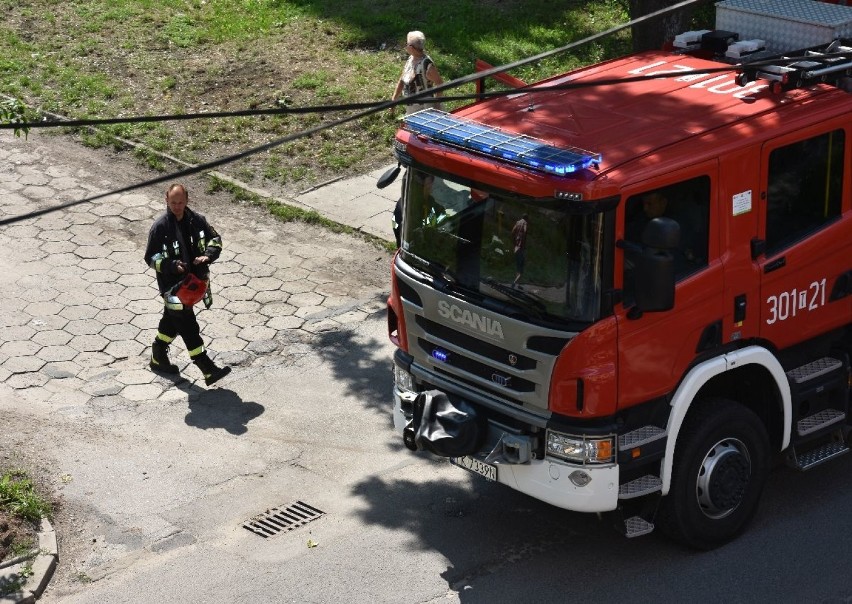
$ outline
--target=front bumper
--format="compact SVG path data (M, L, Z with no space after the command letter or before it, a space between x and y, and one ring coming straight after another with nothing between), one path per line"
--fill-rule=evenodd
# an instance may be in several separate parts
M582 512L604 512L616 509L618 502L619 480L619 468L617 464L602 466L571 464L547 457L543 460L536 459L520 464L497 462L497 481L525 494L564 509ZM417 393L403 392L395 387L393 391L394 403L393 415L395 428L400 435L410 419L410 410ZM591 478L585 486L577 486L569 478L570 473L580 470ZM478 454L471 456L484 462L494 444L494 439L490 438L488 444ZM497 439L502 430L496 427Z

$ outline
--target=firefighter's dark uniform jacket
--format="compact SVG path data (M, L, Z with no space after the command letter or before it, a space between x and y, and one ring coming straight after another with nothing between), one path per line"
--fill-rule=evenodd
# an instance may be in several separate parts
M182 261L187 265L187 269L201 279L208 279L209 270L206 265L193 265L192 260L199 256L207 256L211 263L218 259L222 248L221 237L209 224L203 215L194 212L187 207L182 221L178 222L172 212L168 210L154 222L150 230L145 255L145 263L155 270L160 293L165 294L184 279L185 273L179 273L176 269L178 261Z

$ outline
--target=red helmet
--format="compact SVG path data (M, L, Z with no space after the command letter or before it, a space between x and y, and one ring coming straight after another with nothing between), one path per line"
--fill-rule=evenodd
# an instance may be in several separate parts
M180 301L185 305L192 306L202 300L207 289L207 282L190 273L186 275L175 294Z

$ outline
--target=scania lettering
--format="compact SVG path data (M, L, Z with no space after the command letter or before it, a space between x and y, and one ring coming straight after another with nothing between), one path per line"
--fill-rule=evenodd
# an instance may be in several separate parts
M454 304L450 304L444 300L438 301L438 312L443 318L447 318L457 323L464 324L471 328L482 332L488 335L503 339L502 327L499 321L479 314L466 309L463 310Z
M403 173L401 243L392 265L387 329L394 345L393 421L408 448L448 458L457 466L560 508L601 514L630 538L658 529L693 548L710 549L739 536L756 513L775 458L798 470L819 472L822 462L848 463L852 329L852 6L797 0L727 0L716 4L716 29L680 34L663 50L639 53L561 74L528 86L505 74L500 81L520 87L510 95L481 99L451 112L430 108L405 116L393 142L400 168L381 178L380 187Z

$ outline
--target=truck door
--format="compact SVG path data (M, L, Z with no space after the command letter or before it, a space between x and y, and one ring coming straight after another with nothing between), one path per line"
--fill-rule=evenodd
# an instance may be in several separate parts
M824 125L821 131L811 130L773 140L763 145L761 166L761 203L759 234L755 252L759 266L761 295L760 316L760 336L782 349L804 342L828 331L849 324L852 317L852 219L849 206L849 190L844 194L844 185L849 188L849 153L848 134L840 127L827 129Z
M674 219L680 225L681 243L675 257L676 290L674 309L663 312L647 312L638 317L632 311L632 292L636 285L633 281L630 249L624 249L622 277L623 305L615 311L618 323L619 404L622 408L662 395L673 390L688 364L695 358L699 344L708 328L721 321L723 314L723 275L718 250L718 206L713 201L716 195L717 161L710 161L625 189L625 199L618 212L623 229L621 236L628 242L639 243L644 225L650 218L660 215Z

